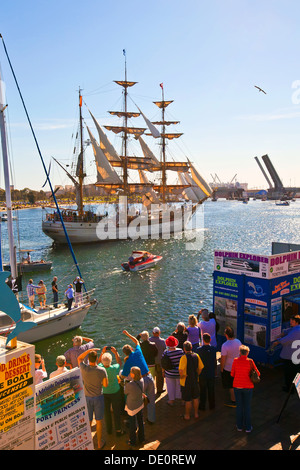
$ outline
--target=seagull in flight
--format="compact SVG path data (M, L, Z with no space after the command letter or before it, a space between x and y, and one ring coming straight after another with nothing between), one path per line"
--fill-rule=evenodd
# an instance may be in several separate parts
M258 92L263 92L265 95L266 93L264 90L257 86L254 87L256 88L260 91Z

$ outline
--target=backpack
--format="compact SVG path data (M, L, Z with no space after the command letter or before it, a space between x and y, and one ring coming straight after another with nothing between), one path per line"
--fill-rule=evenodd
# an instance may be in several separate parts
M166 352L162 357L161 360L161 367L165 370L172 370L174 367L170 357L169 357Z

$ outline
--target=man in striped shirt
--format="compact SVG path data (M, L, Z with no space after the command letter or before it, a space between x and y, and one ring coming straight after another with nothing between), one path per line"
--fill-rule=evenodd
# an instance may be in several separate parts
M180 377L178 368L180 360L183 354L184 354L182 349L177 347L179 343L178 339L172 336L171 336L166 339L166 344L167 348L164 353L162 357L166 355L170 358L173 368L167 370L163 369L163 374L165 378L169 400L167 402L169 406L173 406L176 399L181 399Z

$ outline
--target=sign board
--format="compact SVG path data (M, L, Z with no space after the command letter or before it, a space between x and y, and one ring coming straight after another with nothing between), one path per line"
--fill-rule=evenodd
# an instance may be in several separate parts
M79 368L74 368L69 371L36 385L36 450L94 450L88 415L81 374Z
M35 445L35 400L34 387L35 359L34 361L35 350L34 346L18 341L16 349L11 350L5 349L6 338L0 337L0 450L33 450Z
M300 251L277 254L269 256L264 256L246 253L215 250L214 255L214 270L217 271L235 274L243 274L249 277L254 277L258 278L271 279L295 274L300 272Z
M300 399L300 373L298 373L293 381L293 382L295 385L295 387L297 391L299 397Z
M243 274L248 276L268 279L269 263L269 257L250 254L238 252L233 252L216 250L214 253L214 270L217 271L240 275Z

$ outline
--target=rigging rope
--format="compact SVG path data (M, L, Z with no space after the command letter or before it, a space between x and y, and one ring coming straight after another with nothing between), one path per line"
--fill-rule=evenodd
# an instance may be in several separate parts
M21 91L13 68L8 54L4 40L2 35L0 33L0 37L2 40L3 46L14 80L26 115L33 137L44 169L51 191L61 222L67 241L73 260L78 272L80 277L82 277L78 263L74 252L67 232L64 223L58 204L47 170L36 136L28 113ZM84 288L86 292L85 283Z

